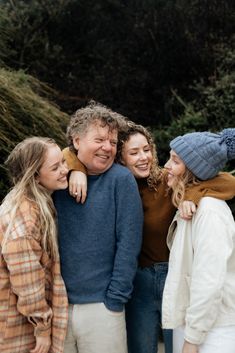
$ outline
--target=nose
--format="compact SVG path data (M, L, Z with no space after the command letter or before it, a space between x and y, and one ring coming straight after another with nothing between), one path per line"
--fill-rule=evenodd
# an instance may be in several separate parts
M108 140L104 140L106 141L103 141L102 145L102 149L106 151L111 151L112 147L111 142Z
M165 164L164 166L166 169L170 169L170 161L168 158L168 160Z
M140 160L147 160L147 156L145 152L143 151L141 152L140 153Z

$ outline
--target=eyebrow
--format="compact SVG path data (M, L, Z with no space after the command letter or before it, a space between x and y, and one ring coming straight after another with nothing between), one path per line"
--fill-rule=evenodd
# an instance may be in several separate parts
M99 138L97 139L109 139L112 141L114 141L118 142L118 139L116 138L112 138L110 139L109 137L107 138L108 137L104 134L97 134L93 136L94 139Z
M136 147L132 147L134 148L130 148L126 151L138 150L140 148Z
M54 167L59 165L60 163L60 161L57 162L53 164L49 165L48 164L48 168L50 168L50 169ZM63 158L63 160L64 160L64 159Z
M137 150L141 147L132 147L128 149L128 151L131 150ZM151 147L149 146L151 145L147 144L142 147L141 148Z
M175 153L173 153L172 155L171 153L171 158L175 159L180 162L183 162L184 163L182 159Z
M170 156L173 157L178 157L178 156L174 151L170 151Z

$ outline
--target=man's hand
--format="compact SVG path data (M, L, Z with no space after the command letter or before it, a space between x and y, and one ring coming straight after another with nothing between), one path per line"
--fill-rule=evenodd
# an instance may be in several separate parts
M30 353L48 353L49 350L51 345L51 337L49 336L36 336L36 345L34 349L30 350Z
M179 208L180 217L185 220L190 220L195 212L196 212L196 205L191 201L183 201L179 206L178 210Z
M72 171L69 178L69 191L70 195L74 197L78 203L80 202L83 204L85 202L87 195L87 175L80 171Z
M186 341L184 341L183 350L182 348L182 353L199 353L199 346L194 344L192 344Z

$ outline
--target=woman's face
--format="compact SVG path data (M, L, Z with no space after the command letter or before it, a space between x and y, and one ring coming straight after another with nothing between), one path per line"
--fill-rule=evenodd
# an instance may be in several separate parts
M63 189L67 188L68 184L67 180L68 168L62 153L61 149L56 145L51 145L48 149L45 157L45 161L39 171L39 175L37 177L37 182L46 188L50 193L56 190Z
M166 162L165 167L166 168L168 172L167 177L167 185L171 188L175 185L176 185L178 178L183 176L184 175L186 171L186 167L184 163L176 153L172 150L170 152L170 157L168 161Z
M128 141L124 143L122 150L122 164L128 168L136 178L146 178L149 176L153 158L152 152L149 144L145 136L140 133L136 133L135 135L131 135Z

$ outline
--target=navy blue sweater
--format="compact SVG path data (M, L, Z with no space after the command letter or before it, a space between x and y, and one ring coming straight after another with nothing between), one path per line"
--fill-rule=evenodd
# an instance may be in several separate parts
M130 297L133 287L132 283L134 278L137 266L137 258L140 251L142 238L143 215L142 204L136 182L131 173L125 167L115 164L106 172L97 176L88 176L88 195L85 204L79 204L69 195L68 190L56 191L53 196L58 215L59 243L62 275L65 282L70 303L76 304L100 302L104 302L107 308L114 311L121 311L124 305Z

